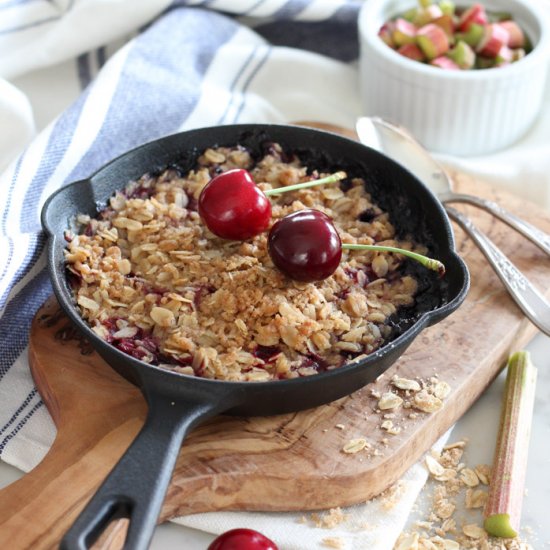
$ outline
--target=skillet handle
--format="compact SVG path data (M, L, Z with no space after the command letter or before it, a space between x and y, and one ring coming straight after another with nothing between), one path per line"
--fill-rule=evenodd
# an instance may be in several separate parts
M181 398L154 393L146 395L149 406L149 412L142 430L116 465L61 541L60 548L64 550L83 550L90 548L112 521L125 518L129 518L129 526L123 548L135 550L146 550L152 537L183 439L191 428L200 421L216 414L220 407L207 401L199 402L182 401Z

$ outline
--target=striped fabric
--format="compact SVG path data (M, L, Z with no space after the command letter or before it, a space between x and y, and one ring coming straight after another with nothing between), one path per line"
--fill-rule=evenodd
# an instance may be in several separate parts
M357 56L356 23L358 1L237 1L175 2L167 7L161 2L149 2L149 9L133 22L142 28L125 28L123 32L137 35L114 53L112 47L98 44L90 51L73 50L74 57L64 62L74 64L72 75L82 91L75 101L37 136L1 176L0 252L0 457L25 469L32 468L49 446L54 431L28 373L26 354L29 326L35 311L51 292L45 268L45 239L39 223L39 212L46 198L59 187L90 174L104 163L131 148L162 136L193 127L241 122L282 122L292 118L318 118L320 112L326 112L326 119L350 125L357 112L354 72L350 65L333 59L351 61ZM66 19L83 22L84 8L74 1L12 0L0 4L0 50L10 46L12 59L28 40L43 40L47 46L51 37L62 28ZM14 452L18 438L25 439L29 448L25 458ZM10 55L4 60L6 74L10 74ZM155 10L162 13L149 22L148 18ZM345 81L349 92L339 90ZM335 79L326 79L325 74L335 74ZM33 422L33 416L44 418Z

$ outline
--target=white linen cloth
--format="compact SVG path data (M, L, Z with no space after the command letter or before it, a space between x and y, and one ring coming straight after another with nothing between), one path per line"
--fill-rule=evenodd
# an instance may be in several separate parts
M361 0L54 0L0 0L0 171L0 318L0 458L27 472L40 461L52 443L56 431L30 377L27 359L28 330L33 314L51 292L45 268L44 240L39 221L40 207L51 192L67 183L89 175L104 163L131 148L164 135L196 127L241 122L286 122L298 120L316 120L352 127L361 110L357 82L357 44L356 21ZM351 520L329 531L298 522L299 514L216 513L188 516L177 521L215 534L240 525L259 529L275 540L283 550L317 548L325 537L340 537L346 549L391 549L426 478L424 467L418 463L404 476L400 500L388 511L378 500L346 510ZM546 97L543 113L529 135L511 149L483 158L444 160L549 206L550 200L550 93ZM370 529L356 528L368 522Z

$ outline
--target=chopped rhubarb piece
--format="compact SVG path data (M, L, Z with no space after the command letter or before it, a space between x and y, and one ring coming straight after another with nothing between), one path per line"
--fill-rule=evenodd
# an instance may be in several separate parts
M475 65L476 69L487 69L492 68L496 66L494 58L482 57L484 56L477 55Z
M490 535L507 538L516 537L518 533L522 506L531 426L535 397L537 370L531 362L528 352L521 351L512 355L509 361L498 435L493 464L489 493L484 513L485 518L484 525L485 529Z
M469 26L468 31L461 33L455 33L455 40L461 40L467 43L470 47L476 48L483 38L485 33L484 26L479 24L474 23Z
M281 349L276 346L266 346L258 345L252 354L259 359L260 359L266 363L270 363L275 361L277 357L281 352Z
M416 7L414 7L409 9L402 14L402 17L408 21L413 22L416 16L418 11Z
M476 3L462 13L459 19L457 27L461 31L466 31L469 29L470 25L474 23L482 25L486 25L488 22L487 16L485 8L482 4Z
M378 35L387 45L393 48L395 45L393 38L393 34L395 27L394 22L388 22L383 25L380 29Z
M483 56L495 58L498 54L502 47L508 44L509 35L508 31L499 24L494 23L486 26L484 36L480 43L478 45L476 49Z
M392 34L392 38L394 43L397 47L410 43L414 43L417 30L414 24L402 18L398 18L394 23L394 29Z
M437 18L432 21L434 24L442 28L451 42L453 39L454 28L454 24L452 16L445 14Z
M438 67L443 69L450 70L460 70L460 67L451 59L445 56L440 56L430 61L430 65Z
M434 24L431 23L419 29L417 35L417 43L429 61L443 55L449 50L449 41L445 32L442 28Z
M499 26L503 28L507 31L509 36L507 46L513 49L518 48L522 48L525 44L525 36L522 29L520 27L516 22L510 20L506 21L499 22Z
M514 55L513 50L506 46L503 46L499 51L495 59L495 66L501 67L512 63Z
M454 3L450 0L441 0L438 5L444 15L447 15L454 16L456 7Z
M397 49L397 52L407 58L417 61L424 61L425 57L421 49L415 44L405 44Z
M515 62L521 59L526 56L526 51L522 48L512 49L513 58L512 56L512 61Z
M433 4L427 7L418 9L416 15L413 20L413 22L417 27L421 27L425 25L442 16L443 14L442 10L440 9L438 5Z
M446 55L452 60L462 69L470 69L475 65L476 56L474 51L466 42L462 41L458 41L454 48L451 49Z

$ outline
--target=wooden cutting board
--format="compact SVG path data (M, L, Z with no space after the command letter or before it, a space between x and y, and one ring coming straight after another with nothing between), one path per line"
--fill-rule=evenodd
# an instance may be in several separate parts
M472 242L457 228L457 249L470 267L472 288L463 306L443 322L421 333L405 355L376 382L343 399L312 410L270 418L218 417L195 429L183 445L162 513L162 521L180 515L211 510L307 510L349 505L370 499L396 481L472 404L498 373L510 352L522 346L537 332L507 295L505 289ZM34 470L0 492L0 548L37 549L53 548L139 430L147 410L139 391L111 370L75 332L52 298L37 313L31 329L29 358L35 382L59 430L50 452ZM382 414L376 411L377 400L371 391L385 392L393 375L426 379L435 375L452 386L443 408L434 414L418 413L409 417L411 409L400 409L391 421L402 430L394 436L381 429ZM473 207L459 207L501 247L534 284L548 294L550 275L550 258L506 226ZM454 177L457 191L474 193L492 199L550 233L550 216L536 207L459 174ZM341 450L350 439L365 437L372 447L353 454L346 454Z

